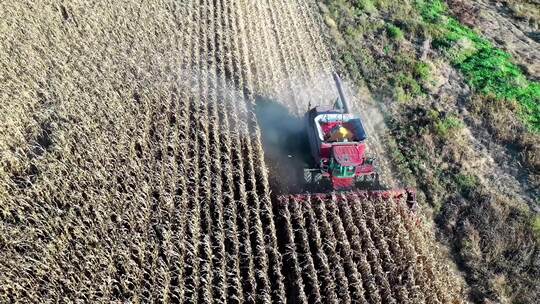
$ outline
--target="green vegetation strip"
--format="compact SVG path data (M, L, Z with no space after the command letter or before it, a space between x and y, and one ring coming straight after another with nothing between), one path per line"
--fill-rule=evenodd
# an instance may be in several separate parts
M466 78L470 86L482 94L494 96L499 99L511 101L517 101L520 106L520 116L532 132L540 132L540 83L528 80L524 75L519 67L511 62L511 55L497 48L490 42L482 37L474 31L448 15L444 2L439 0L417 0L415 2L424 20L427 24L434 37L433 45L443 51Z

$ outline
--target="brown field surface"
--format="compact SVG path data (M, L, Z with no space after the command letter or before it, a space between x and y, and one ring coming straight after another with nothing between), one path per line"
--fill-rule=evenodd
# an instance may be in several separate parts
M285 106L293 116L304 113L308 105L322 104L335 96L330 74L334 67L321 30L321 19L313 0L151 1L142 4L138 1L78 1L0 2L0 302L74 302L275 303L286 302L447 303L460 296L443 284L453 276L439 271L438 260L432 257L433 240L400 203L370 202L338 195L300 205L293 201L278 205L272 195L256 110L258 100L263 97Z
M390 200L366 196L359 193L341 193L339 194L315 195L307 197L295 196L281 197L280 214L280 222L285 227L286 241L284 257L287 268L292 269L288 277L294 297L301 303L459 303L461 294L455 280L447 274L451 271L441 263L437 248L432 241L432 237L423 229L421 218L409 209L403 197Z

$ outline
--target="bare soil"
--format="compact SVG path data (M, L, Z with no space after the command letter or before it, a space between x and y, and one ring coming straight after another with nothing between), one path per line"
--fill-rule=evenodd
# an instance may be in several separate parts
M526 22L527 20L517 18L511 12L508 6L504 2L489 0L472 1L466 0L461 0L457 1L448 1L449 6L458 19L481 33L493 42L499 47L513 55L518 64L526 71L530 78L537 81L540 80L540 40L538 24Z

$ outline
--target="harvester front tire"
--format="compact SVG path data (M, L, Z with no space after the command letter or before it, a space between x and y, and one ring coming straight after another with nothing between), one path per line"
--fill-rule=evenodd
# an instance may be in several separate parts
M322 179L322 174L317 172L318 173L313 173L312 176L312 180L313 182L318 184Z
M308 170L304 170L304 180L306 184L310 184L312 183L313 175L312 171Z

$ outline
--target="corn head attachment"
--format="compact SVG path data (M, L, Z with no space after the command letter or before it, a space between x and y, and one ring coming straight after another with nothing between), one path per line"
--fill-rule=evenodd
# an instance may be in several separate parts
M291 200L301 203L305 202L308 203L316 199L323 201L339 202L340 199L349 198L360 201L367 201L374 202L382 200L387 201L404 201L411 211L415 212L418 208L416 197L416 192L412 189L395 189L391 190L360 190L339 192L321 193L314 193L296 194L282 195L278 197L278 201L283 202L287 202Z

